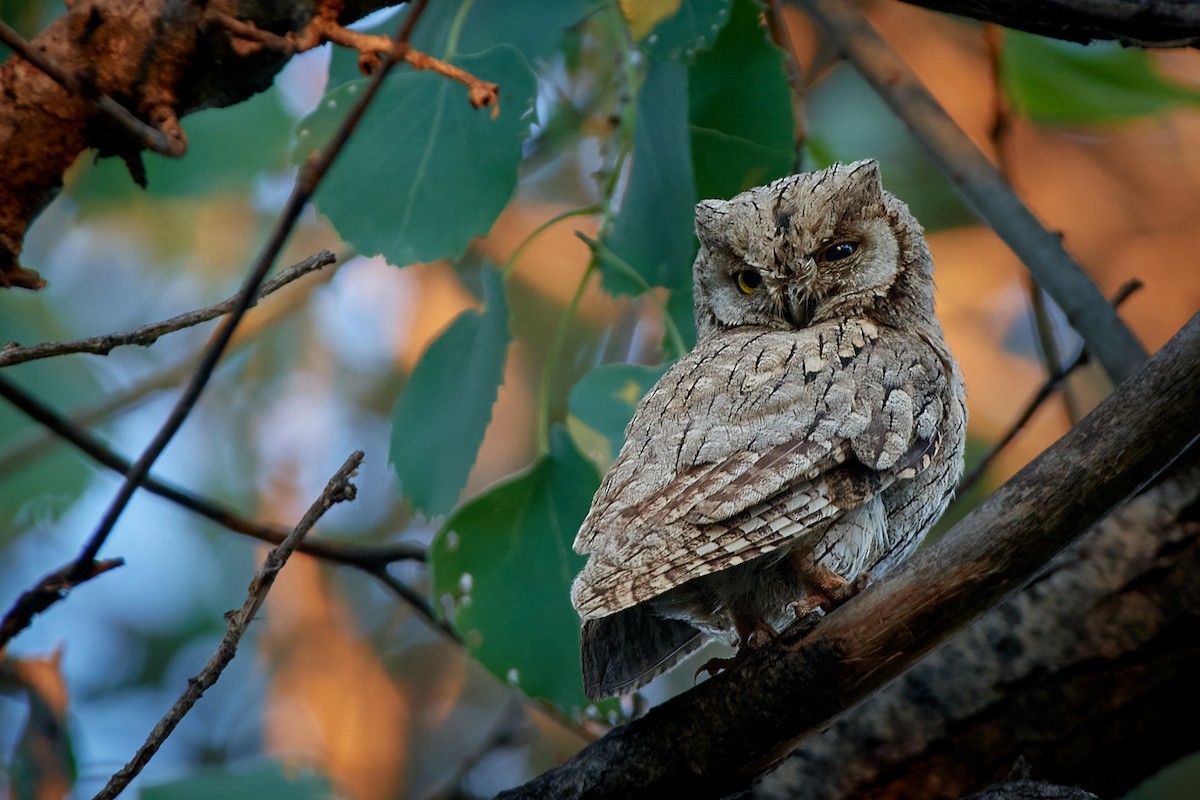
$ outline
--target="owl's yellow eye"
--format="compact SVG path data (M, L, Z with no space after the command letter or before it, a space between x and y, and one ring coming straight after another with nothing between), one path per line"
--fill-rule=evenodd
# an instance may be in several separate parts
M741 271L737 274L736 279L737 285L740 291L748 295L752 293L762 286L762 276L757 270L750 269Z
M846 241L831 245L824 250L823 255L824 260L829 261L834 261L843 259L851 255L857 250L859 246L857 242Z

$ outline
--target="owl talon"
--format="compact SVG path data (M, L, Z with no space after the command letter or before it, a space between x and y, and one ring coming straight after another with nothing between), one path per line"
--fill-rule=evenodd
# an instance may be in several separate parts
M693 678L694 683L699 680L702 673L706 673L710 678L715 676L726 669L734 665L738 661L738 656L726 658L715 657L710 659L700 666L696 671Z

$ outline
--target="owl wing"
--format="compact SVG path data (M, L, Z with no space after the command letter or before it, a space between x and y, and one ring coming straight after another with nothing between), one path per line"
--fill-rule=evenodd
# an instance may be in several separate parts
M866 320L846 320L799 331L736 331L704 343L668 372L645 398L627 431L626 445L601 486L576 540L576 550L593 553L572 589L573 600L584 618L603 616L644 601L686 581L755 558L797 537L823 530L832 519L867 502L893 481L911 477L927 465L937 448L943 401L936 387L944 366L932 348L911 336L881 331Z

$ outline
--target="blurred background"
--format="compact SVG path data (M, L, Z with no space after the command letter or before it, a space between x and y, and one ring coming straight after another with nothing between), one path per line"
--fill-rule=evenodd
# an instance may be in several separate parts
M202 400L153 473L263 520L292 526L352 449L365 450L357 500L329 511L315 535L358 543L433 542L446 513L555 453L564 436L599 469L611 454L621 412L589 406L589 392L637 386L623 413L654 378L653 370L596 378L593 369L612 362L656 366L677 355L672 329L687 343L688 291L613 294L613 272L594 273L589 240L612 234L629 187L629 110L654 41L656 19L598 1L565 3L554 14L478 0L456 45L463 55L483 50L488 38L515 43L537 79L532 126L521 144L517 187L487 234L469 241L461 257L408 264L367 256L372 239L336 222L349 214L391 225L375 194L396 191L386 165L405 133L392 127L363 133L371 149L345 154L380 169L379 184L348 197L320 193L279 261L286 266L326 247L344 259L278 292L250 313ZM531 702L527 677L486 666L368 575L298 555L287 566L234 661L133 786L144 798L341 796L356 799L490 796L561 761L629 708ZM1120 313L1150 352L1167 340L1200 306L1200 53L1056 43L883 0L862 6L877 27L1108 296L1135 277L1143 283ZM242 104L186 117L189 153L177 162L146 154L148 190L136 188L119 160L82 157L29 235L23 259L50 282L40 293L6 291L0 299L0 342L69 339L123 330L225 299L234 293L291 191L296 143L320 135L323 98L353 78L353 59L326 46L292 59L271 89ZM101 555L125 557L127 566L84 585L11 643L0 689L0 758L12 777L26 762L32 714L64 720L78 797L90 796L124 763L216 647L266 549L156 498L139 493ZM834 59L802 12L782 10L801 73L804 97L762 111L784 125L785 173L841 160L879 158L886 187L908 202L927 229L935 259L939 312L967 380L971 418L968 469L1009 427L1055 364L1072 357L1080 345L1050 301L1038 302L1021 262L960 201L921 147L852 68ZM412 430L392 423L425 350L466 310L497 307L480 270L508 265L506 301L511 335L490 420L460 496L423 507L406 497L391 463ZM0 603L7 607L20 591L76 554L120 481L10 408L0 405ZM76 355L12 367L4 374L133 458L158 428L215 322L103 357ZM1101 371L1079 369L950 511L955 519L1062 434L1111 388ZM470 572L401 561L391 572L452 618L463 609L446 584L470 598ZM0 17L30 37L64 11L57 1L1 0ZM1196 796L1200 771L1185 765L1129 795L1144 800ZM689 687L694 667L684 666L651 685L644 696L652 704ZM432 0L427 36L463 7ZM519 642L524 616L492 604L511 629L498 634ZM434 466L456 442L406 456ZM384 14L363 23L390 33L397 22ZM434 546L445 560L456 545L444 532ZM716 3L720 25L738 3ZM669 224L651 213L640 221L651 229Z

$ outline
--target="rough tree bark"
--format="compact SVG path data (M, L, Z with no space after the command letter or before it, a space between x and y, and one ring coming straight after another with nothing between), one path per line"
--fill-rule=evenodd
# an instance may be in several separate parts
M292 0L276 3L253 0L211 0L207 2L164 0L79 0L32 41L33 48L90 90L111 97L170 139L178 156L187 146L179 118L198 110L236 104L267 88L291 55L266 48L244 54L234 47L227 29L212 20L221 12L279 34L302 30L328 0ZM0 180L0 287L40 288L45 282L35 270L23 267L18 261L28 226L61 189L63 173L84 150L125 158L136 181L140 176L140 155L144 144L99 111L90 95L69 91L28 61L14 54L0 68L0 143L4 180ZM337 19L345 24L389 3L385 0L345 0Z
M948 13L957 14L1055 38L1086 43L1095 40L1116 40L1129 45L1152 47L1196 46L1200 39L1200 5L1190 0L903 0L909 3Z
M811 800L889 797L951 798L1006 775L1020 757L1038 778L1081 785L1103 797L1117 797L1154 771L1200 748L1194 713L1200 702L1200 581L1200 453L1195 449L1162 479L1053 561L1032 584L988 613L969 629L809 741L755 789L754 797Z

